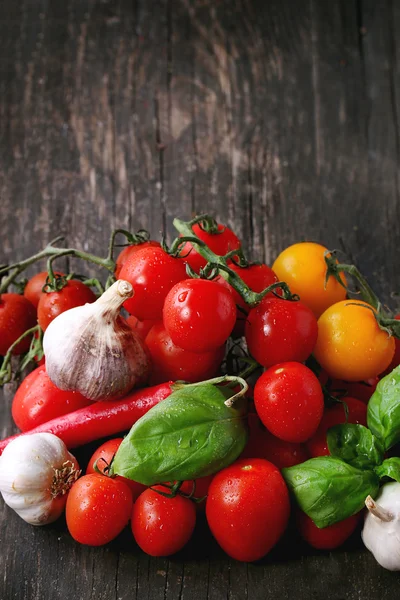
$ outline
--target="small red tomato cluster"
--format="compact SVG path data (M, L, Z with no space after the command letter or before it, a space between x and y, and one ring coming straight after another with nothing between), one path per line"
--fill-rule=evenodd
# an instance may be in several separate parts
M247 445L234 463L209 476L182 482L161 482L151 488L126 478L109 476L110 466L123 438L113 438L100 445L90 460L86 473L71 486L66 505L66 523L73 538L80 543L96 546L106 544L120 534L129 522L136 542L150 556L167 556L180 550L191 539L198 518L206 518L210 530L222 549L235 560L254 561L264 557L277 542L287 527L290 510L289 493L280 470L329 453L326 434L332 426L346 422L366 425L367 404L381 376L400 364L400 344L386 329L379 326L379 307L364 300L349 300L347 279L334 258L324 246L307 242L295 244L281 252L272 266L244 261L240 240L229 227L214 222L214 227L198 219L174 252L147 237L125 248L115 262L114 277L131 282L135 294L124 303L127 324L145 343L153 363L148 387L117 401L103 402L101 409L78 393L59 390L49 379L44 363L25 378L12 401L12 416L20 432L47 431L56 433L70 448L126 431L148 410L171 393L170 381L200 382L221 374L228 348L239 344L257 376L247 418L249 433ZM47 271L30 278L23 295L9 292L0 294L0 355L5 356L10 346L16 355L28 352L32 335L18 341L24 332L40 324L34 334L39 337L53 319L68 309L95 301L96 297L88 285L60 272L52 272L50 284ZM360 514L321 530L299 510L295 519L301 536L315 548L332 549L343 543L357 527ZM0 443L1 452L7 440Z

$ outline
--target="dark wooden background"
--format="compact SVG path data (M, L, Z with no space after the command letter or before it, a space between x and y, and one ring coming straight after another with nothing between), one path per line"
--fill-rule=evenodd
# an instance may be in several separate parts
M172 218L207 211L235 228L250 254L270 262L289 243L304 239L318 240L330 247L345 248L389 302L391 291L400 291L400 271L398 262L399 220L400 1L389 0L0 0L0 263L25 257L62 232L70 244L104 254L109 232L114 226L172 233ZM39 529L27 526L0 502L0 599L193 600L257 600L278 599L388 600L398 596L398 576L380 569L359 542L359 534L341 551L321 553L308 550L291 534L263 562L248 565L229 560L211 539L201 521L193 544L172 559L151 559L138 550L127 531L108 547L95 549L74 544L62 523ZM9 411L13 388L0 397L0 435L14 432Z

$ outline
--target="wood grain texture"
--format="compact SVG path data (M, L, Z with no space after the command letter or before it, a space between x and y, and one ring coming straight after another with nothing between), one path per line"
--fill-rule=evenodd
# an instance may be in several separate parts
M319 240L331 247L345 247L388 302L390 290L400 290L397 250L400 230L399 178L400 50L400 4L392 0L296 0L66 0L58 3L47 0L0 0L0 263L26 256L62 232L70 243L104 255L110 230L115 226L173 234L172 217L208 211L237 230L251 256L271 261L284 246L301 239ZM99 600L266 600L273 599L392 600L398 589L398 576L381 570L361 546L358 533L344 549L329 554L311 551L291 532L264 561L250 565L236 563L225 556L200 520L193 543L173 559L150 559L137 549L128 530L106 548L87 548L73 543L62 522L39 530L26 525L0 503L0 600L94 599ZM14 431L10 415L12 387L1 394L0 433L4 436ZM93 448L78 452L83 465ZM83 271L82 265L72 262L72 268Z

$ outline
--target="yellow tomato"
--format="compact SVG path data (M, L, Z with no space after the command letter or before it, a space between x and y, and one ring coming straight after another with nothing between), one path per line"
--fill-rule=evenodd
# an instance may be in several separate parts
M285 282L289 285L291 292L299 295L302 302L311 309L317 318L330 306L346 298L346 290L333 276L329 277L326 287L325 282L327 267L324 258L324 254L328 250L320 244L309 242L295 244L285 249L276 259L272 268L280 280ZM340 274L342 281L346 286L346 280L343 274Z
M314 356L331 378L349 381L357 381L366 380L377 376L385 370L391 362L395 349L395 339L386 332L380 329L373 312L367 303L357 300L344 300L328 308L321 316L318 321L318 337L316 346L314 350Z

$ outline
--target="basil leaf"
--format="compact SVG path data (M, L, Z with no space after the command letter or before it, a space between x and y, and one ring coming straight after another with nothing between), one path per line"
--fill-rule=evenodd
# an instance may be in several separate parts
M395 480L395 481L400 482L400 458L396 457L385 459L382 464L374 468L374 472L376 473L379 478L388 477Z
M133 427L118 449L111 467L111 473L121 475L146 485L176 480L192 479L211 474L230 464L240 455L247 441L247 427L245 417L245 412L238 401L233 408L225 406L225 392L213 385L202 383L181 388L166 399L149 410Z
M341 459L354 467L361 469L370 469L375 465L380 465L383 459L383 450L381 444L371 431L362 425L346 423L335 426L329 429L327 435L328 447L331 455Z
M368 404L367 419L368 426L372 433L381 440L386 451L400 441L400 366L397 366L391 373L380 380L375 391L371 397Z
M326 456L311 459L303 463L282 470L283 476L289 488L294 495L300 507L314 522L320 528L326 527L344 519L360 511L364 506L365 499L369 494L373 497L377 494L379 487L379 478L375 473L369 470L359 470L337 458Z

